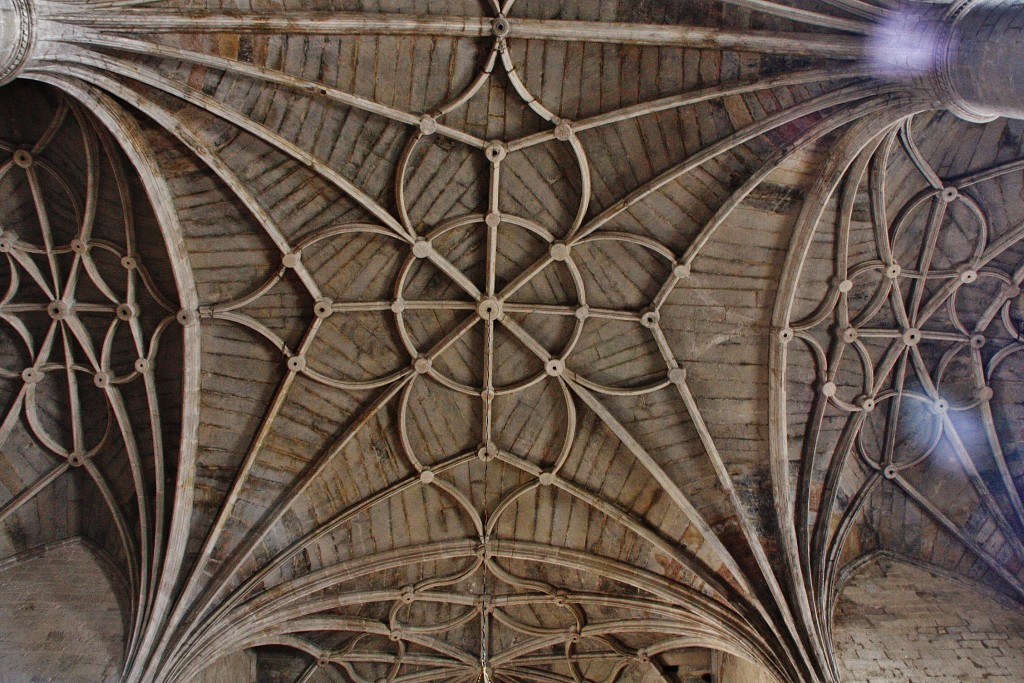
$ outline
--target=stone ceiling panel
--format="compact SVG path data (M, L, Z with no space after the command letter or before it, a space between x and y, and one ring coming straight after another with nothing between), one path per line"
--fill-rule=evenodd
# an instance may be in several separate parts
M291 647L305 683L327 670L358 681L665 681L683 651L717 649L757 662L783 679L834 679L828 622L838 576L864 552L906 550L1021 596L1022 511L1015 450L1006 445L1018 420L1019 264L1019 127L1001 122L971 127L920 111L964 104L939 84L875 77L862 59L873 30L891 11L868 3L552 3L508 2L319 5L189 9L173 3L38 5L39 39L21 75L56 85L96 112L137 167L141 180L122 181L121 157L105 148L119 192L96 194L98 224L119 226L128 243L88 270L93 281L131 249L132 217L166 240L171 257L126 292L151 291L161 315L117 309L135 333L111 340L92 370L122 433L95 461L116 473L107 501L137 495L139 509L108 507L139 578L125 681L187 681L216 659L246 648ZM133 407L176 389L183 421L174 505L149 511L144 501L167 488L160 460L133 457L133 442L171 431L154 412L125 410L107 370L136 357L120 348L183 325L185 369L179 384L148 375L122 392ZM28 174L9 220L28 226L44 199ZM73 391L28 420L37 435L76 411ZM43 284L44 259L8 246L8 278L21 267ZM52 222L60 243L76 234L75 207L57 201ZM101 420L79 420L62 437L86 441ZM16 406L34 378L14 374L7 398ZM37 250L55 273L68 256L48 243ZM82 322L72 337L95 344L104 327ZM124 205L144 184L154 209ZM31 304L59 322L65 316L45 297ZM99 187L91 172L72 176L69 186ZM54 504L55 485L32 504Z

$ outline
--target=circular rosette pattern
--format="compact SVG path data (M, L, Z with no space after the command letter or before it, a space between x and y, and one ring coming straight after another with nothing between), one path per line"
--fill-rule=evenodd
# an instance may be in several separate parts
M0 143L0 276L4 280L0 297L0 468L5 472L0 500L0 557L81 535L123 569L123 581L143 599L126 606L128 623L138 629L153 593L164 553L169 509L166 480L173 480L178 460L172 456L180 422L182 338L172 297L165 288L174 284L158 223L139 180L111 136L77 103L47 88L21 82L5 87L0 117L21 122ZM55 525L40 524L40 520L59 520Z
M786 291L788 318L779 320L778 349L786 360L790 436L801 446L795 501L797 531L805 569L814 578L818 609L825 610L849 568L872 553L885 552L957 571L1018 596L1024 595L1024 508L1014 468L1019 466L1019 449L1005 437L1012 432L1021 398L1017 356L1020 346L1021 218L1019 206L1001 198L1021 194L1020 161L1007 147L987 157L949 154L948 140L979 135L983 129L939 115L906 118L882 133L858 140L864 151L832 169L811 201L820 203L819 213L804 212L806 245L799 285ZM985 134L1013 134L1005 122L989 124Z

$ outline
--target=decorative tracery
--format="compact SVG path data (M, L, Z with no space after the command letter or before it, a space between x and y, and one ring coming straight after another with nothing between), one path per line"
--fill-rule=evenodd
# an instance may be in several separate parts
M116 146L77 105L59 96L47 122L26 124L20 139L0 141L0 187L5 198L0 219L0 251L3 255L4 292L0 302L3 342L4 410L0 436L5 468L15 476L5 477L6 495L0 507L0 519L12 530L31 526L31 515L56 516L73 500L37 500L72 481L87 482L101 502L96 519L84 521L82 533L119 559L132 594L132 629L139 629L153 598L163 556L169 504L164 478L176 465L167 458L166 436L173 436L160 413L168 403L173 410L180 400L166 382L174 367L155 369L168 355L160 346L176 347L176 308L156 284L146 262L156 253L151 244L140 247L137 226L147 215L137 207L138 195ZM8 116L33 99L16 86L9 89ZM23 550L13 533L6 542L8 552ZM45 537L22 539L30 544L55 540ZM77 502L85 510L87 493Z
M1006 456L1004 407L1014 406L1019 389L1011 363L1021 340L1018 304L1021 276L1017 247L1022 232L1008 208L988 205L989 198L1012 192L1023 164L1019 158L993 159L988 166L947 159L938 170L931 161L943 148L929 139L928 155L919 148L914 118L908 118L876 137L844 173L808 258L832 261L832 280L822 281L820 270L809 276L797 305L805 310L780 331L781 344L803 346L813 359L817 391L801 442L803 447L797 505L797 531L808 572L816 582L823 623L827 624L842 570L863 551L906 552L905 548L863 538L870 501L888 488L981 563L975 577L989 573L1021 595L1021 495ZM924 122L937 139L958 128L941 119ZM805 354L791 350L793 368ZM920 557L941 566L945 559Z
M61 28L22 72L102 109L112 129L139 118L121 140L162 153L168 179L142 175L194 233L162 225L173 240L188 240L202 300L181 310L163 297L137 254L124 171L115 170L125 228L119 239L96 239L88 195L70 233L55 238L37 201L41 242L0 235L12 280L0 314L25 343L32 363L5 371L25 386L11 410L62 463L5 505L12 511L75 465L85 467L107 499L133 570L135 621L125 680L189 680L216 658L245 648L286 645L305 656L304 682L321 666L355 681L662 681L671 656L690 647L729 651L797 681L825 675L828 614L846 539L872 489L891 482L1019 592L1000 540L1016 551L1022 509L990 407L1020 339L1015 303L1021 276L998 261L1014 249L1016 231L999 236L973 187L1017 173L1018 162L944 181L917 148L907 115L932 106L930 97L871 75L861 60L868 33L891 9L844 0L811 10L762 2L739 2L755 31L520 18L509 0L485 17L239 12L215 15L134 6L40 5L39 16ZM718 343L679 313L709 297L694 281L738 277L718 261L751 198L801 165L798 155L838 141L828 187L806 198L782 291L774 352L807 345L796 374L815 366L813 409L791 510L785 441L776 434L754 465L721 448L730 427L711 425L691 347ZM544 89L531 48L547 41L686 48L701 77L611 102L582 92L578 115ZM445 97L419 109L357 93L316 65L344 35L451 40ZM154 358L174 320L203 345L205 400L186 395L192 415L204 411L197 445L182 440L182 464L205 476L199 485L184 471L171 539L163 539L166 508ZM984 539L935 504L912 476L948 445L998 533ZM804 247L827 208L838 221L834 283L800 282ZM122 510L92 462L120 438L132 468L137 509ZM65 433L38 415L36 388L62 372L70 390ZM958 415L982 412L999 484L995 489L958 425ZM894 200L889 163L901 147L926 187ZM16 150L0 174L23 168L32 197L39 196L40 150ZM230 276L213 276L202 244L231 239ZM772 458L775 501L760 500L747 472ZM771 380L773 420L786 413L784 360ZM736 286L762 308L775 271ZM133 409L149 419L154 465L135 431ZM629 173L616 174L617 150L650 156ZM971 236L965 258L942 259L964 247L941 239L957 230ZM18 316L45 314L52 334L40 337ZM218 225L197 230L205 200L215 202ZM767 336L766 324L747 321L728 333ZM126 408L120 388L140 385L146 398ZM367 128L331 132L327 122L345 116ZM156 568L164 549L176 556L159 586ZM98 133L87 156L116 156ZM82 401L83 377L106 398ZM86 414L95 404L108 406L106 421ZM26 304L18 298L30 284L42 293ZM832 438L838 445L823 458L816 445ZM274 185L298 187L288 202ZM232 403L259 405L233 414Z
M819 70L685 93L573 121L561 118L531 92L512 58L509 18L492 21L493 44L478 75L455 98L424 114L410 114L262 66L183 49L112 36L83 35L80 44L182 60L322 97L411 127L393 176L395 213L315 155L206 93L168 79L143 63L93 51L77 53L71 73L131 102L184 144L236 195L279 251L280 266L241 297L181 313L183 323L212 319L242 326L271 343L286 369L211 530L172 621L213 610L211 617L169 650L175 677L193 672L228 645L252 645L238 624L255 590L372 509L426 486L427 507L454 505L483 556L479 590L530 590L551 596L573 591L556 583L513 578L487 555L507 537L505 519L547 494L582 503L683 568L677 589L693 595L703 638L754 659L772 658L762 644L751 650L742 642L774 638L758 590L696 504L621 416L614 400L637 401L656 394L687 419L746 540L743 547L765 571L769 563L686 379L686 372L662 328L663 308L689 276L702 247L761 178L786 159L787 149L778 149L689 242L621 228L620 217L642 209L653 195L716 157L810 113L830 107L884 107L879 87L855 85L799 100L691 155L603 210L591 210L593 169L582 137L589 131L701 102L808 84L826 76ZM271 145L355 201L368 219L334 224L294 241L203 136L179 124L163 105L130 89L125 78L180 99ZM549 675L585 680L579 657L620 659L606 675L614 680L629 666L658 667L652 656L698 640L639 641L631 631L668 629L657 617L620 616L601 628L567 598L560 598L571 623L559 626L523 621L481 607L452 617L457 631L472 621L492 640L496 629L516 632L528 642L503 654L481 639L479 654L451 645L429 640L438 655L500 679L514 675L517 659L559 644L567 669ZM226 558L209 586L200 582L247 490L282 413L307 382L346 392L372 392L338 438L311 461ZM395 409L403 476L284 546L274 543L258 571L247 569L294 509L360 439L362 431ZM608 431L670 502L697 543L691 548L668 539L648 521L564 472L567 461L580 456L579 431L583 415L588 428ZM434 225L413 222L419 212L408 200L410 181L419 177L424 147L438 136L481 156L487 179L484 212L448 213ZM509 164L541 145L565 150L553 157L573 160L577 202L566 224L532 219L502 204ZM458 127L460 111L492 91L495 78L539 120L538 131L496 139ZM284 337L266 320L263 302L288 280L305 291L305 311L295 310L302 330L297 342ZM386 363L342 368L323 354L354 347L357 355L367 353L364 318L373 319L373 352ZM472 415L449 428L452 445L432 440L420 426L453 407ZM630 266L643 268L643 283L608 279L601 264L618 252L629 254ZM373 272L353 271L351 284L337 279L354 249L389 255ZM398 645L388 678L400 677L410 633L391 624L376 628ZM750 612L713 627L718 610L702 593L748 603ZM551 446L521 453L507 434L510 425L549 437ZM482 498L471 481L498 466L514 484ZM643 604L611 594L595 600L610 610L645 610ZM804 141L821 137L844 120L840 118L808 129ZM605 359L610 337L619 339L621 360ZM356 672L344 655L317 654ZM230 622L237 640L212 639ZM339 629L371 629L362 620ZM277 636L292 642L295 624ZM738 641L725 634L736 629L748 635ZM637 572L617 580L636 584ZM366 565L383 572L384 559ZM546 677L532 667L526 677Z
M648 532L641 522L562 475L562 467L573 452L579 408L590 408L656 478L724 566L732 582L748 592L747 579L700 514L598 396L641 396L672 387L700 430L728 490L727 476L685 381L685 375L659 326L660 308L691 268L670 247L650 237L602 228L658 187L648 187L588 222L590 165L576 132L613 120L570 122L556 117L527 90L509 56L504 19L494 20L495 45L478 78L453 101L419 117L394 174L398 220L359 191L353 196L382 223L336 224L291 245L250 195L246 202L282 253L280 269L242 298L201 308L198 317L232 322L250 328L281 351L287 370L263 429L270 429L299 376L329 388L356 391L381 390L338 444L323 455L253 533L233 561L235 572L274 526L357 433L391 402L397 402L401 455L407 462L410 476L372 498L377 505L415 485L432 487L453 503L470 522L482 551L470 574L478 574L481 588L497 580L502 602L518 589L555 597L570 623L562 627L520 621L490 604L468 609L441 623L401 627L400 614L418 601L416 586L404 587L384 626L365 621L336 624L338 629L385 635L396 644L388 678L400 677L408 648L414 643L454 660L434 675L452 676L447 667L458 664L469 681L482 669L497 680L514 680L517 659L559 645L567 667L564 680L586 678L576 658L581 642L590 641L586 659L619 659L606 676L612 681L628 666L651 666L651 656L692 641L668 639L637 648L626 645L632 628L650 629L661 621L610 622L620 626L590 625L585 608L574 604L562 587L509 574L490 555L503 515L511 514L539 488L553 486L618 521L688 568L720 596L734 592L713 569ZM433 135L446 135L481 152L488 167L487 213L452 216L436 226L414 226L406 196L408 176L417 174L418 147ZM551 139L566 146L578 165L580 201L571 225L547 225L501 211L502 167L507 158ZM513 91L553 128L546 133L513 140L482 140L444 127L444 117L469 103L487 84L499 62ZM616 286L585 278L576 255L607 241L638 247L652 256L663 279L655 299L639 310L628 305L592 306L587 290L596 286L613 303ZM369 316L391 322L401 345L376 352L386 358L407 360L376 375L332 376L320 353L339 344L323 339L334 316ZM527 390L544 383L561 402L555 450L539 461L517 452L494 422L496 401L517 404ZM414 433L421 402L413 398L423 383L479 401L479 428L461 440L480 444L462 452L434 452ZM576 354L586 342L585 329L597 321L614 321L627 335L648 335L665 365L636 378L612 367L605 370L606 381L594 380ZM290 270L304 286L312 316L297 348L244 311L273 290ZM482 507L458 475L473 458L486 464L496 460L521 472L522 484ZM393 254L397 267L371 274L356 272L360 286L335 281L350 240L358 240L375 253ZM218 620L238 620L238 602L279 566L343 520L339 520L288 547L220 607ZM358 681L359 637L338 650L317 653L318 662L336 662ZM468 629L470 622L480 625L480 656L469 659L441 636ZM516 632L528 644L491 654L496 629ZM533 260L517 264L504 239L515 247L532 240ZM438 589L467 579L460 574L419 582ZM561 338L542 327L551 316L567 322ZM331 287L346 298L335 301L320 282L321 273L332 275ZM228 119L228 113L210 99L196 94L190 96ZM562 292L555 300L531 301L539 290ZM232 188L239 184L222 165L213 167ZM392 293L388 298L359 298L359 290ZM623 598L589 597L598 604L631 603ZM199 154L210 157L197 140L182 137ZM431 602L454 603L454 596L434 594ZM658 182L662 185L689 168L686 164ZM249 452L249 463L259 456L260 437ZM530 666L518 675L546 678ZM207 658L190 653L189 658L201 665ZM333 263L319 254L335 254Z

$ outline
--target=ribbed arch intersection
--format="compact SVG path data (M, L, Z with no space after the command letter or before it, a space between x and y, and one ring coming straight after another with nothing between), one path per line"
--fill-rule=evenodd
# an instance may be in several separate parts
M0 241L12 282L35 282L45 297L0 302L0 318L23 340L37 335L18 315L46 313L66 350L88 338L85 314L111 317L104 341L51 363L36 349L11 374L5 430L21 420L58 465L11 487L0 514L56 502L79 459L108 505L107 549L128 568L132 614L124 681L189 681L215 660L245 651L291 654L301 682L323 675L349 681L670 682L682 679L685 656L723 652L754 663L781 680L834 680L830 625L838 576L864 553L884 550L926 555L1020 598L1021 503L1011 447L1019 309L1019 129L1004 120L971 127L934 112L935 96L917 81L877 77L865 54L894 7L841 0L803 7L770 3L506 3L415 3L398 14L357 6L206 8L114 2L33 5L36 40L11 92L26 92L93 133L60 154L89 160L63 187L85 200L60 204L69 232L53 238L38 180L52 133L0 147L0 177L25 172L23 207L5 218ZM67 375L70 389L37 414L36 372ZM99 298L47 291L84 275ZM96 454L86 449L106 404L110 418ZM82 401L76 373L87 374L98 396ZM120 475L112 487L93 463L109 461ZM92 240L92 224L119 227L116 237ZM126 279L126 294L105 285L108 270Z

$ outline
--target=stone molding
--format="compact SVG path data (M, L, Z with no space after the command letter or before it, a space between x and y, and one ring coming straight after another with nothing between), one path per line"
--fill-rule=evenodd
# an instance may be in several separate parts
M34 40L34 29L35 25L33 13L29 0L0 0L0 85L4 85L16 77L27 62Z
M967 100L956 88L953 75L953 70L963 65L958 64L953 53L957 45L956 40L958 28L969 11L981 4L981 0L956 0L943 12L942 33L936 47L934 76L936 87L947 109L959 118L974 123L986 123L997 119L999 115L983 110Z

